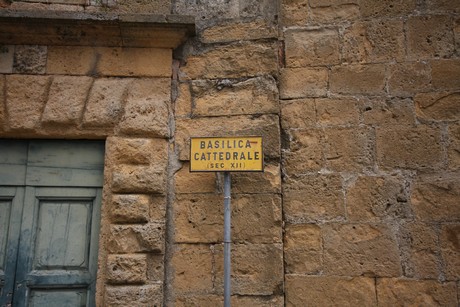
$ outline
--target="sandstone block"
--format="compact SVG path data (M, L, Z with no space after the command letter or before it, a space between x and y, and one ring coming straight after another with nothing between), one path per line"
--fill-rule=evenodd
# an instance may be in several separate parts
M430 93L420 93L414 96L414 101L416 108L416 112L418 117L428 120L447 121L460 119L460 92L434 92Z
M389 228L383 224L329 224L322 227L324 255L324 272L329 275L358 276L364 275L369 276L382 276L393 277L400 276L402 273L400 262L400 256L396 239Z
M427 16L414 16L409 18L407 22L407 30L406 34L407 38L407 52L409 57L415 60L422 59L426 59L436 57L446 58L451 56L454 51L454 40L452 28L452 21L450 17L441 15L429 15Z
M459 18L455 20L454 25L454 33L455 47L457 57L459 54L460 56L460 18Z
M272 193L281 193L281 172L279 164L266 164L264 167L264 172L251 173L239 172L232 173L231 179L232 183L232 192L236 194L242 194L247 193L251 194ZM223 183L223 179L219 182Z
M440 129L423 125L414 128L408 127L376 128L376 135L377 159L380 168L387 169L402 168L423 170L428 169L435 169L441 167L443 163L442 153L441 134Z
M310 0L310 6L313 7L324 7L341 5L348 4L358 4L359 2L359 0Z
M365 277L354 277L356 278L344 277L313 276L287 275L285 284L286 298L286 306L340 306L376 306L377 304L375 293L374 279Z
M271 23L266 20L253 20L255 21L243 22L233 22L225 24L225 23L205 28L201 33L201 41L204 43L209 43L228 42L244 40L251 40L267 38L276 38L278 34L278 31L274 24ZM225 35L221 34L225 33Z
M111 253L129 253L144 252L163 253L164 251L165 240L164 235L164 224L160 223L149 223L142 225L111 225L107 246L107 250Z
M460 125L451 125L448 130L449 136L448 156L448 160L449 168L454 170L460 168Z
M128 284L139 283L144 284L147 280L147 256L144 254L131 254L129 255L109 255L107 262L107 282L114 284Z
M364 62L371 63L395 60L400 60L404 59L405 55L403 24L403 20L372 20L370 21L358 22L354 23L346 30L344 34L343 57L345 62L353 63L354 62Z
M159 137L169 137L169 109L171 90L171 83L169 79L163 78L159 79L137 79L132 82L129 87L126 99L125 111L119 124L120 131L126 134Z
M453 224L451 225L443 225L442 228L440 237L442 258L445 264L445 275L448 280L458 281L460 274L460 224Z
M373 99L364 100L361 105L363 116L363 120L364 124L380 126L410 125L415 125L415 113L412 99L405 99L395 98L386 100L382 98L375 98Z
M166 192L166 166L167 160L159 161L153 166L117 165L112 174L112 190L116 193L157 193L162 194Z
M403 63L399 63L390 65L390 73L388 83L390 95L403 97L412 96L418 92L430 90L431 86L431 70L429 66L426 62L407 62Z
M406 16L410 14L415 10L417 5L416 0L399 1L397 0L387 0L378 2L378 3L372 0L360 0L359 3L362 17L387 17Z
M330 126L341 125L357 125L359 122L359 113L358 102L355 98L347 97L341 98L319 98L315 99L316 110L317 116L317 120L320 125Z
M189 160L190 136L232 136L236 135L243 136L263 136L263 149L265 157L276 158L280 157L280 141L279 118L275 115L263 115L261 116L236 116L212 118L180 119L176 120L176 133L175 137L176 143L176 149L179 155L180 160Z
M446 174L444 175L441 174L437 175L428 175L419 177L414 184L411 201L414 212L417 218L422 221L434 222L445 221L458 221L460 218L460 176L457 174Z
M356 1L350 0L352 1L345 1L342 3L333 4L326 6L316 6L310 8L310 13L311 19L313 23L324 24L332 24L337 22L350 21L357 20L360 16L359 7Z
M381 64L369 64L367 65L350 65L333 67L331 71L330 82L330 90L333 92L347 94L385 94L385 65Z
M328 73L327 68L287 68L281 70L280 79L280 98L285 99L326 96L328 84Z
M299 225L287 225L285 229L284 242L284 251L285 271L286 273L301 274L317 274L322 268L322 249L321 230L319 226L311 224L303 224Z
M287 148L283 155L284 168L287 175L291 176L304 174L313 171L318 171L325 165L323 149L321 143L321 131L317 129L310 129L305 131L295 130L289 132L289 148Z
M93 78L82 76L83 77L65 76L55 76L52 81L48 96L48 100L44 109L42 118L42 122L46 124L71 125L76 125L78 124L83 113L88 92L93 82Z
M259 43L257 44L246 42L220 46L207 51L205 51L201 54L191 55L187 58L187 65L180 69L185 78L194 79L233 78L257 76L272 74L276 74L277 70L277 45L273 43Z
M275 79L269 75L264 77L257 77L242 81L237 80L205 81L201 80L192 82L192 90L194 106L192 111L193 115L202 116L242 115L247 114L254 114L275 113L279 113L278 92Z
M435 89L452 89L456 90L460 89L460 60L453 60L437 60L431 62L432 74L432 84Z
M172 287L177 295L184 294L189 294L210 293L213 289L213 258L211 248L207 245L181 244L175 244L171 264L173 275Z
M348 189L346 194L347 210L347 216L350 221L371 222L378 222L390 219L397 220L411 217L411 210L409 202L409 198L405 189L405 183L403 178L394 177L368 176L359 176Z
M264 1L254 0L247 0L249 1L240 2L239 8L239 12L240 16L244 18L248 18L263 17L263 19L274 21L277 19L276 15L278 12L278 7L275 5L269 5L273 3Z
M345 217L345 211L342 188L342 181L340 176L336 175L306 175L299 178L289 178L284 186L284 194L283 203L285 220L292 223L319 222L341 219Z
M242 307L284 307L284 301L283 297L277 296L263 296L259 297L245 296L234 295L236 296L231 296L231 305ZM221 306L224 304L222 295L211 295L197 295L180 297L176 297L175 304L176 307L210 307Z
M189 117L191 116L192 104L192 100L191 87L190 83L179 83L178 88L177 96L174 102L175 110L174 109L176 118L179 117Z
M203 20L226 19L235 18L239 16L239 12L238 8L239 6L239 2L235 0L231 0L223 2L216 2L212 0L203 0L201 1L178 1L173 4L173 11L175 14L192 15L196 16L199 19Z
M5 81L5 77L2 75L0 75L0 131L1 131L5 128L3 128L5 121L6 123L5 104Z
M283 1L281 4L281 24L285 27L296 26L300 26L305 25L308 21L308 0L296 0L294 1Z
M151 197L150 212L150 217L152 221L155 221L160 223L165 221L166 217L166 211L167 201L166 196L162 195L152 195Z
M149 221L150 202L150 198L146 195L134 194L123 194L119 195L112 195L112 202L110 210L109 209L112 222L119 223L144 223Z
M232 247L232 265L231 269L232 281L232 293L242 295L271 295L275 294L282 289L283 281L283 252L281 244L234 244ZM215 288L218 293L223 293L223 245L216 246L215 259Z
M147 253L147 278L151 284L151 282L158 283L163 283L164 279L165 271L164 265L165 267L165 255L161 254L153 254L149 253L148 255Z
M125 97L127 87L131 84L132 79L98 78L94 82L89 95L83 120L83 125L86 127L114 127L119 120L123 112L124 97Z
M171 2L170 0L143 0L139 1L124 1L117 4L117 12L140 14L171 14L170 10Z
M329 65L338 64L340 59L339 48L339 34L337 30L333 29L322 28L320 29L294 30L288 30L285 32L286 66L291 68L300 67Z
M13 72L13 66L14 52L15 46L11 45L4 45L0 46L0 73L4 73L8 74Z
M50 78L46 76L20 75L8 75L6 78L6 107L9 117L9 125L11 129L20 130L30 130L36 128L39 124L43 109L45 105L45 101L50 81Z
M456 286L454 282L446 283L441 283L435 280L416 280L389 278L377 279L377 296L379 303L383 306L394 306L403 302L408 305L447 306L457 306L457 301Z
M305 129L310 127L315 126L316 122L315 99L296 99L294 100L281 101L281 122L282 128L286 130L291 129Z
M108 306L115 307L121 307L132 306L141 307L162 306L163 298L163 290L161 284L150 284L152 285L118 286L106 286L105 302Z
M111 162L116 165L123 164L148 165L157 165L159 170L163 170L165 169L168 157L168 141L163 139L130 138L110 137L107 143L107 156L114 160Z
M46 72L49 74L58 74L81 75L97 75L97 53L95 47L67 46L48 46L48 55L46 63Z
M15 47L14 56L13 71L14 73L31 74L44 74L46 65L47 57L47 46L27 45L19 45Z
M324 148L326 163L329 169L336 171L355 171L372 170L374 163L374 135L373 130L366 128L330 128L324 130L325 138L324 142L326 147Z
M216 174L211 172L203 172L191 173L189 163L184 163L182 168L177 172L176 171L174 179L175 183L175 189L176 193L180 194L197 193L213 193L217 192Z
M431 12L458 13L460 12L460 8L459 7L455 1L445 0L427 0L425 3L425 7L426 11L431 13Z

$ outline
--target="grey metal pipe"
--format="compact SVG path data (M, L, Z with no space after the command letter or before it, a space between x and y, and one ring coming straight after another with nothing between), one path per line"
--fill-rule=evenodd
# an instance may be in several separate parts
M224 307L230 307L231 305L230 301L231 293L231 172L224 172Z

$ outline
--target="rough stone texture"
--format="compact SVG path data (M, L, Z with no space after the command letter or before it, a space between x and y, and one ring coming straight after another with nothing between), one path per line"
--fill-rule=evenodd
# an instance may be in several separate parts
M170 14L171 8L171 0L144 0L136 1L131 0L127 1L121 1L117 2L117 12L127 13L158 14Z
M6 107L9 117L9 128L17 130L30 130L35 128L38 126L45 103L46 96L50 82L50 78L46 76L20 75L8 75L6 78Z
M349 277L310 276L293 275L287 275L285 287L286 289L286 306L340 306L377 306L375 291L375 283L373 278L361 277L357 277L353 278Z
M407 50L408 56L414 60L425 59L435 57L439 57L443 58L451 56L454 50L454 41L452 27L452 20L450 17L441 15L431 15L429 16L416 16L409 18L406 25L407 33Z
M402 97L412 96L417 93L423 91L428 91L431 87L431 70L429 66L426 62L406 62L404 63L399 63L391 65L390 68L388 84L391 95Z
M3 131L4 127L3 127L6 120L5 111L5 87L5 77L2 75L0 75L0 131Z
M276 86L276 81L270 76L253 78L243 81L226 79L221 81L196 81L192 83L192 90L194 105L192 113L198 116L215 116L228 115L251 114L276 113L279 111L278 98L278 90Z
M92 84L93 79L89 77L55 76L52 81L48 96L48 100L44 109L42 118L42 122L46 124L69 125L77 125L81 118L84 110L87 94Z
M148 165L148 164L157 165L160 169L164 169L166 166L168 155L168 141L163 139L130 138L112 137L108 139L107 146L107 154L114 159L113 161L116 165L125 164Z
M0 73L12 73L13 69L13 65L14 53L15 46L11 45L0 45Z
M301 26L306 24L308 20L308 0L293 0L291 1L281 1L281 10L280 8L282 25L286 27L291 26Z
M320 2L318 6L314 6L310 2L310 13L311 19L313 23L326 24L330 24L338 22L348 21L352 21L358 19L360 15L359 8L357 1L352 0L348 1L339 1L336 3L330 3L325 2L323 7Z
M460 120L460 92L433 92L431 93L422 93L415 95L414 100L416 108L417 116L422 119L431 120L441 121Z
M176 118L190 117L191 116L192 104L192 99L191 88L190 83L186 82L188 83L179 83L177 91L177 96L175 97L174 104L174 114Z
M343 48L343 58L345 62L353 63L354 62L364 62L371 63L395 60L402 60L405 55L403 24L403 20L370 20L372 21L357 22L353 24L345 30Z
M66 46L48 46L48 55L46 65L46 72L49 74L61 74L84 75L97 75L97 54L94 47Z
M322 28L324 29L300 30L289 30L285 32L286 60L287 67L296 67L317 66L339 64L339 34L337 30Z
M327 126L336 125L357 125L359 122L359 113L358 102L355 98L349 97L345 97L343 98L319 98L315 99L317 118L318 124Z
M283 153L285 173L290 176L304 174L313 171L319 171L325 164L323 150L321 144L321 131L316 129L311 129L303 131L296 131L296 130L289 132L289 146Z
M175 192L179 194L194 193L213 193L217 192L216 185L216 174L211 172L195 173L190 172L190 163L184 163L182 168L177 172L175 174Z
M444 174L419 176L413 185L411 202L416 217L420 220L429 222L450 221L458 221L460 218L460 175L453 173L455 174Z
M371 222L379 222L383 220L397 220L407 218L411 216L411 210L409 200L403 179L396 176L392 177L359 176L348 189L346 194L347 216L350 221Z
M316 121L315 99L296 99L295 100L281 101L281 124L283 129L305 129L314 126Z
M280 77L280 98L285 99L326 96L328 80L328 72L326 68L287 68L281 70Z
M325 136L325 157L328 168L335 171L362 171L372 169L374 162L374 134L372 130L368 128L349 128L341 129L330 128L324 130Z
M406 125L415 125L415 113L412 99L404 99L396 98L392 99L376 98L372 99L366 99L361 103L361 107L363 115L363 123L368 125L383 126Z
M324 255L324 272L331 275L352 276L360 276L362 275L371 276L396 277L401 275L402 271L400 263L400 257L397 243L390 229L383 224L353 224L329 224L322 227Z
M281 244L234 244L232 247L232 265L231 269L232 281L232 292L241 295L272 295L278 293L283 288L283 250ZM223 294L223 245L216 246L215 265L215 286L218 293Z
M385 91L385 66L381 64L369 64L365 65L356 65L336 66L332 68L330 78L330 90L335 93L352 94L383 94Z
M448 283L443 283L433 280L417 280L388 278L384 278L382 279L377 279L377 296L379 305L386 306L394 306L398 305L402 302L407 305L447 306L457 306L456 284L452 282Z
M460 168L460 125L459 124L450 126L448 131L449 135L448 157L448 160L449 168L454 170Z
M322 268L322 247L321 230L318 225L310 224L302 224L300 225L287 225L285 229L284 242L284 251L285 273L300 274L318 274Z
M458 281L460 276L460 224L453 224L451 225L444 225L441 230L440 240L442 256L443 260L445 264L445 275L447 280L451 280Z
M133 79L99 78L94 81L94 82L90 91L83 120L83 125L86 127L113 127L118 123L123 111L123 106L127 88Z
M47 58L47 46L25 45L19 45L15 47L14 56L13 73L32 74L41 74L45 73L45 70Z
M416 127L377 128L376 136L377 159L379 166L383 169L388 169L401 168L427 170L441 167L443 163L443 158L441 140L441 130L435 127L421 125Z
M243 22L234 22L226 24L220 24L206 28L201 33L201 41L204 43L230 42L242 40L250 40L266 38L276 38L278 34L278 31L274 24L265 20L253 20L255 21ZM222 33L226 33L223 37Z
M432 74L432 84L435 89L460 90L460 60L453 59L451 60L436 60L431 62Z
M144 223L149 221L150 207L150 200L149 196L145 195L134 195L129 194L125 195L112 195L112 202L110 211L111 221L118 223Z
M173 12L176 14L190 15L194 15L199 20L210 20L219 18L224 19L235 18L239 16L239 6L237 0L231 0L223 2L218 2L210 0L196 1L190 1L180 0L173 2Z
M109 255L107 262L107 279L109 283L116 284L122 284L145 283L147 280L147 256L144 254L139 254L135 255L133 254L131 255Z
M118 193L155 193L164 194L166 191L166 160L158 161L157 165L147 167L145 166L120 165L115 168L112 175L112 191Z
M107 250L112 253L128 253L145 252L162 253L164 250L165 239L164 238L164 224L158 223L150 223L142 225L111 225L109 237L107 244Z
M248 173L242 172L237 172L233 173L231 179L232 189L232 193L238 194L250 193L250 194L273 193L281 193L281 172L279 164L267 164L267 162L264 166L264 172L252 172ZM222 184L223 180L220 181Z
M133 80L129 87L126 100L125 112L122 117L119 124L120 129L123 133L131 135L136 135L162 137L169 137L169 115L170 93L170 80L162 78L160 79L141 79Z
M376 2L373 0L359 0L360 10L362 17L385 17L402 16L406 16L411 13L416 9L416 0L398 1L400 0L387 0Z
M244 296L231 296L231 306L252 307L284 307L284 301L282 297L278 296L262 296L258 297ZM192 295L194 296L178 297L176 298L175 305L177 307L208 307L223 306L224 303L222 295Z
M185 78L196 79L211 78L233 78L257 76L271 74L275 74L277 70L277 48L275 44L271 43L261 43L257 44L243 43L235 43L230 45L218 46L201 54L188 56L186 66L182 67L181 72Z
M140 307L156 307L162 306L163 300L163 290L161 284L151 284L153 285L131 286L110 286L106 287L106 292L105 296L106 300L106 304L109 306L118 307L133 306Z
M292 223L326 221L330 221L338 219L343 219L345 215L345 210L342 189L342 181L340 176L336 175L306 175L296 179L289 179L284 186L284 192L283 207L285 220Z

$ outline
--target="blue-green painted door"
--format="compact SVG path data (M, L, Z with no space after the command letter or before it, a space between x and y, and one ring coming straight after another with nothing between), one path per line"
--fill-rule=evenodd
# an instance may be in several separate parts
M86 141L22 141L0 140L0 285L1 289L0 306L94 306L94 298L97 264L97 252L103 170L104 144L100 142Z

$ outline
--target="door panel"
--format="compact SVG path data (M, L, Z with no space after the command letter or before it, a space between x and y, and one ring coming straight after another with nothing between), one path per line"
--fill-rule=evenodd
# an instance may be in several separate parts
M34 307L41 307L45 306L50 307L66 307L85 306L87 299L87 289L76 289L72 291L64 290L54 289L52 290L32 290L29 301L29 306Z

